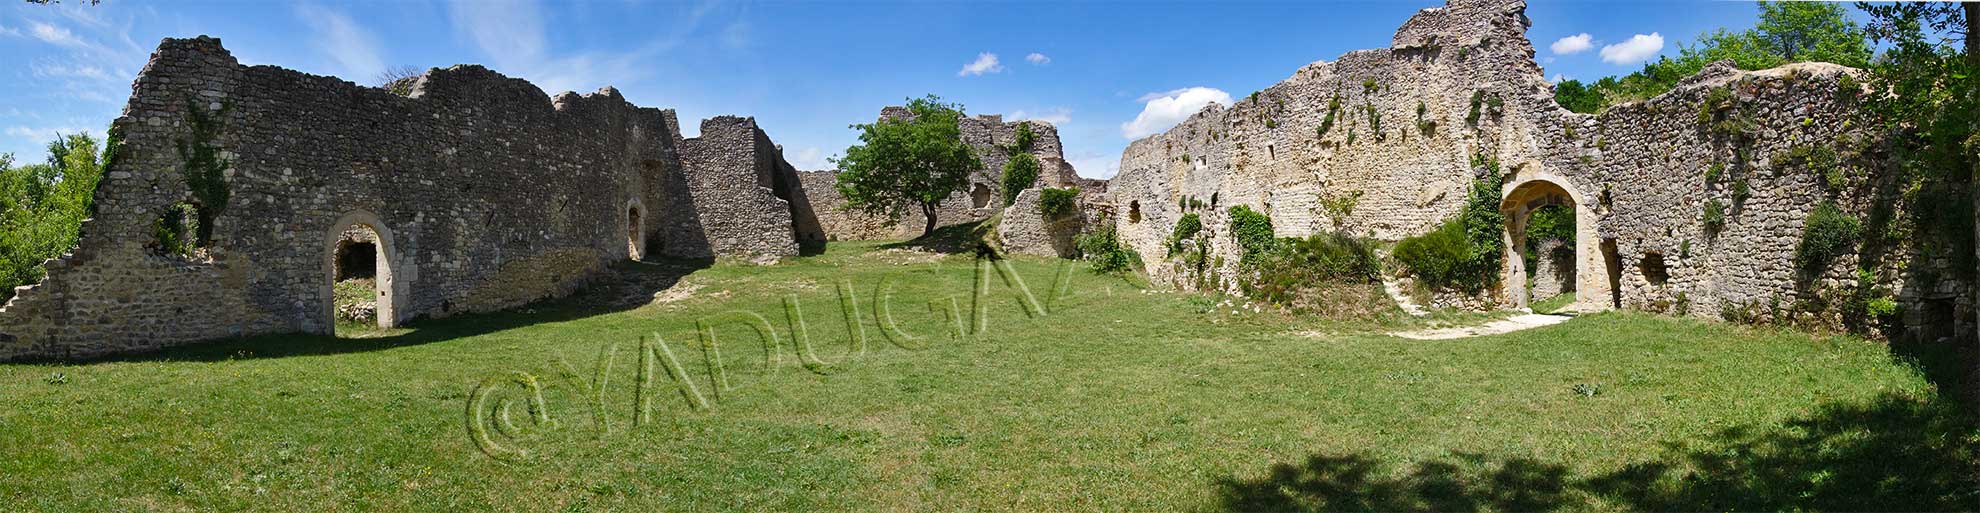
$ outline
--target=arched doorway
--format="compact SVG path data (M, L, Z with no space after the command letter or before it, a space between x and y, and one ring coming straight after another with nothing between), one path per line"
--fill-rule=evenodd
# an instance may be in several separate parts
M646 246L645 226L643 212L637 199L629 201L626 208L625 231L627 243L628 258L636 261L643 260Z
M403 320L400 304L407 285L395 271L396 248L390 230L375 215L361 211L353 211L341 217L327 229L325 240L323 303L325 311L320 325L322 333L335 333L337 325L361 324L385 328L397 327Z
M1552 294L1572 293L1575 300L1564 310L1607 310L1612 288L1602 277L1605 267L1595 234L1595 217L1569 181L1554 175L1522 172L1504 187L1501 209L1505 216L1504 292L1516 308L1530 307L1533 301L1550 299L1529 294L1535 290ZM1547 286L1534 287L1536 280L1551 281Z

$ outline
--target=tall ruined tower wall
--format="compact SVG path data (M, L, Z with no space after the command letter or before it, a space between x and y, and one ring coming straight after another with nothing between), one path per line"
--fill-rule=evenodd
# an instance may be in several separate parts
M474 65L435 70L400 85L402 94L269 66L241 66L215 38L165 39L135 83L132 99L111 130L114 152L77 250L48 264L48 279L24 289L0 310L0 359L80 357L145 350L216 338L271 333L332 332L331 256L337 238L354 223L373 227L381 238L380 313L387 326L418 318L503 309L567 293L606 264L658 246L673 256L796 255L789 206L780 206L768 180L737 184L705 179L727 168L695 169L731 150L766 170L782 160L751 123L743 146L712 146L704 141L727 140L725 130L684 145L703 159L684 161L673 111L636 107L609 88L589 95L561 94L553 100L531 84ZM159 250L158 222L184 203L210 214L210 234L190 256ZM733 238L727 213L709 209L718 197L758 209L750 219L784 228L741 244L720 244ZM196 191L189 177L204 169L220 172L219 185ZM215 150L216 163L201 167L201 147Z

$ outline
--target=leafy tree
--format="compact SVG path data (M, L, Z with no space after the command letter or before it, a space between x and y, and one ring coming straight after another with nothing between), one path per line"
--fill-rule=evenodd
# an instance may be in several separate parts
M1570 79L1555 84L1555 98L1560 105L1573 112L1582 113L1595 113L1603 106L1603 99L1601 93L1594 88L1579 81Z
M1588 92L1572 91L1565 95L1561 86L1557 85L1556 98L1565 107L1576 112L1593 112L1609 105L1652 97L1672 89L1679 81L1700 71L1711 62L1730 59L1739 69L1758 70L1795 62L1820 61L1855 67L1868 66L1872 52L1863 31L1839 4L1816 2L1763 2L1758 3L1760 20L1755 27L1737 32L1721 29L1703 35L1692 45L1680 44L1679 55L1646 63L1642 70L1622 77L1606 77L1586 86L1599 99L1596 108L1588 108Z
M11 155L0 156L0 302L10 297L14 287L38 282L43 276L42 262L67 252L75 245L81 224L91 211L94 191L102 173L98 142L88 135L61 136L48 145L49 156L44 163L14 167Z
M910 116L851 126L861 132L861 143L848 148L844 157L833 161L838 168L836 187L845 197L849 208L898 220L910 207L918 208L926 220L923 235L933 234L936 223L936 208L944 199L967 188L969 173L982 165L971 147L962 141L957 123L963 116L962 105L944 103L933 94L908 101Z
M1953 258L1956 273L1970 279L1974 270L1976 229L1980 228L1974 217L1980 197L1972 195L1980 178L1980 139L1975 130L1980 127L1980 39L1972 22L1980 15L1980 4L1922 3L1857 4L1872 18L1865 32L1885 48L1868 75L1868 94L1863 97L1864 112L1890 134L1900 164L1887 168L1906 184L1908 205L1921 248L1936 256Z

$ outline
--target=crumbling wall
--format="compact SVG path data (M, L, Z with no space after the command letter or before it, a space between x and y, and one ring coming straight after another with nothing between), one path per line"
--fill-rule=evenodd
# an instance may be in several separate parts
M702 170L682 160L673 112L630 105L614 90L549 97L528 83L474 65L432 70L411 82L405 95L269 66L241 66L216 38L165 39L135 82L132 99L110 132L116 149L75 252L47 263L48 277L0 308L0 359L81 357L146 350L223 337L276 333L328 333L333 331L331 285L336 244L354 223L375 228L382 249L380 323L389 326L419 318L498 310L568 293L608 262L631 257L629 206L642 214L637 230L677 255L796 254L790 210L770 193L768 176L745 187L711 178L736 172L720 152L745 152L744 163L774 153L752 124L725 120L691 145ZM191 205L210 216L210 233L188 254L160 249L155 227L177 205ZM747 220L784 229L745 239L728 235L742 223L710 203L750 204ZM698 251L692 233L717 235ZM747 124L746 137L732 137L728 126Z
M1241 203L1270 216L1280 237L1337 229L1390 241L1423 233L1458 214L1485 161L1497 161L1504 183L1502 208L1509 214L1507 248L1523 245L1524 216L1543 202L1569 202L1576 212L1575 269L1578 308L1626 307L1716 318L1731 308L1800 304L1812 310L1799 315L1835 325L1838 292L1856 287L1856 256L1839 258L1812 280L1796 276L1792 257L1808 215L1820 202L1833 201L1861 220L1879 206L1877 186L1857 177L1835 191L1806 166L1784 156L1811 146L1837 149L1853 177L1882 164L1873 135L1850 127L1852 69L1814 62L1748 73L1717 64L1663 95L1590 115L1567 112L1554 101L1525 36L1524 2L1517 0L1451 0L1445 7L1422 10L1399 29L1388 49L1360 50L1300 68L1290 78L1227 106L1212 105L1166 132L1133 142L1123 154L1120 174L1108 184L1120 235L1147 260L1157 280L1188 284L1163 258L1162 244L1184 212L1199 212L1223 266L1216 271L1232 284L1238 265L1225 209ZM1882 251L1873 282L1896 292L1907 310L1968 311L1966 284L1933 278L1947 263L1919 260L1914 247ZM1525 262L1509 249L1502 289L1489 302L1503 306L1524 306ZM1722 230L1707 229L1702 211L1714 199L1728 205ZM1359 199L1346 214L1326 207L1351 196ZM1726 169L1716 183L1705 178L1715 164ZM1750 191L1733 201L1736 178Z
M1007 253L1051 257L1071 258L1077 256L1076 238L1084 229L1091 209L1076 204L1072 212L1055 217L1040 211L1041 188L1032 188L1023 190L1011 205L1003 211L1003 216L997 226L998 234Z
M1040 162L1040 177L1035 185L1058 187L1078 186L1104 193L1106 181L1079 178L1074 168L1063 156L1063 147L1055 127L1049 123L1035 120L1006 122L1001 115L980 115L958 119L961 140L973 148L982 165L968 175L969 186L941 202L937 208L937 225L942 226L986 220L1005 206L1001 184L1004 166L1011 156L1006 149L1015 143L1019 124L1030 123L1034 136L1031 154ZM911 212L896 223L855 212L843 212L844 197L815 184L830 183L831 171L804 172L811 177L805 179L815 198L812 204L830 237L837 239L910 238L921 235L923 221L918 212ZM912 113L904 107L890 105L882 110L880 119L911 119ZM988 193L979 206L973 194L980 190Z

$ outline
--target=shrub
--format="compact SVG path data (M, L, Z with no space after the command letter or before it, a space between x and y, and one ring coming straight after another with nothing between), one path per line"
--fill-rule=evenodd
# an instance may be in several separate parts
M1708 168L1704 176L1705 181L1708 186L1717 184L1723 175L1725 168L1723 163L1715 161Z
M1323 138L1331 130L1340 107L1339 94L1335 93L1329 100L1328 109L1321 124L1316 129L1317 137Z
M1480 110L1484 97L1483 91L1474 91L1470 101L1469 111L1466 118L1467 124L1475 126L1480 118Z
M1077 238L1076 245L1081 253L1081 258L1089 261L1093 272L1108 274L1130 271L1141 264L1140 256L1131 248L1121 242L1113 223L1102 220L1098 229Z
M1168 248L1168 256L1173 256L1181 251L1181 242L1195 236L1201 231L1202 227L1199 215L1195 213L1187 213L1181 217L1165 244Z
M1033 150L1035 139L1034 132L1029 121L1020 123L1016 130L1014 147L1017 152L1022 152L1027 153Z
M1463 223L1457 219L1451 219L1431 232L1399 241L1394 248L1394 258L1424 285L1436 288L1452 288L1461 282L1472 254L1472 250L1466 237Z
M1481 177L1475 181L1462 213L1432 232L1397 242L1395 257L1425 285L1435 288L1460 290L1469 293L1476 293L1498 284L1504 249L1503 241L1504 217L1498 208L1499 192L1502 182L1497 162L1479 156L1473 162L1481 165Z
M1038 207L1038 211L1049 218L1055 219L1064 217L1075 212L1077 207L1076 202L1080 190L1076 187L1063 188L1048 187L1041 189Z
M1376 282L1380 272L1373 245L1370 241L1338 233L1321 233L1304 239L1294 238L1278 239L1271 250L1261 255L1245 270L1256 275L1243 286L1246 294L1252 297L1296 309L1331 308L1335 306L1329 301L1332 289L1342 285L1364 285Z
M1364 108L1369 121L1372 133L1378 134L1379 139L1381 130L1381 116L1377 109L1371 104L1366 104Z
M1269 217L1244 205L1237 205L1229 208L1231 234L1239 246L1241 263L1251 262L1260 255L1271 250L1275 242L1272 225Z
M1039 161L1028 153L1017 153L1012 155L1004 167L1004 174L1002 179L1003 199L1005 206L1009 206L1013 202L1021 191L1030 187L1038 178L1040 171Z
M1707 200L1704 209L1702 220L1705 227L1710 231L1715 233L1723 229L1725 222L1725 205L1715 198Z
M1845 213L1834 202L1826 201L1817 206L1809 215L1804 226L1802 237L1796 249L1794 261L1805 277L1819 276L1834 259L1850 249L1860 236L1861 224L1859 220Z

